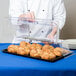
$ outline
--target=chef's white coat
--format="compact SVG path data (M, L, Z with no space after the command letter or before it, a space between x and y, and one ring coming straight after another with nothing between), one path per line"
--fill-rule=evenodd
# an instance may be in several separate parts
M9 12L9 16L12 18L16 18L20 16L22 14L33 11L35 15L35 18L38 19L44 19L45 20L46 18L46 22L48 20L50 20L50 26L52 21L52 25L54 26L58 26L60 30L61 28L62 30L63 25L64 26L66 15L66 13L63 0L10 0ZM39 36L42 37L48 37L46 36L50 33L51 29L51 26L45 27L47 26L40 26L40 24L35 25L31 26L30 27L30 32L31 30L30 36L36 37L34 36L39 37ZM19 38L19 37L26 36L28 32L28 25L27 24L25 25L20 25L18 29L17 30L15 37L13 41L13 43L19 43L20 41L24 41L24 39L23 38ZM12 22L15 23L16 21L16 19L13 19Z

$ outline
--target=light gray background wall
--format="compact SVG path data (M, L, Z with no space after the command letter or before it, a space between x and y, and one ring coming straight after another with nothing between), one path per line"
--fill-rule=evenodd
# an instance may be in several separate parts
M72 39L70 38L74 39L75 38L76 40L76 0L64 0L66 9L67 15L66 23L61 33L61 38L66 39Z
M9 0L0 0L0 43L2 43L6 42L7 43L12 41L14 35L14 31L12 27L12 25L10 25L8 18L8 12L9 4Z
M67 17L65 26L64 27L61 32L60 37L60 38L65 39L76 38L76 7L75 9L76 5L76 0L64 0L67 13ZM0 43L3 42L11 42L12 39L14 34L13 32L14 32L12 28L6 24L8 24L8 19L7 22L3 19L7 17L8 17L8 10L9 4L9 0L0 0ZM10 29L9 30L9 28L10 28ZM11 31L11 32L10 33L10 31Z

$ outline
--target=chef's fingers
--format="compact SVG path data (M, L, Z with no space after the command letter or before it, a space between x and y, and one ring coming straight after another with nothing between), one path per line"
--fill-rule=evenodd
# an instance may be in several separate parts
M25 20L30 21L31 17L31 13L29 12L30 13L22 14L19 16L19 20Z
M35 20L35 16L33 11L31 12L27 12L29 13L22 14L19 16L19 20L25 20L33 22Z
M33 11L31 13L30 11L31 19L30 19L33 23L35 20L35 15Z
M43 41L42 43L47 44L45 45L52 44L55 42L47 42Z
M41 42L47 45L50 43L46 42L42 41L44 42Z

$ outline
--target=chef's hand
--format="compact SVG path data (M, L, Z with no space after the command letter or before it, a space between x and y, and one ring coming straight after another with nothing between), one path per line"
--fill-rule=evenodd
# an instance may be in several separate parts
M19 16L19 20L25 20L33 22L35 20L35 16L33 11L31 12L27 12L29 13L22 14Z
M52 40L53 42L54 38L54 35L52 34L50 34L46 37Z
M45 44L51 44L55 42L53 42L54 38L54 35L50 34L46 37L48 38L53 41L49 43L50 42L42 42Z
M45 44L50 44L54 43L54 37L57 32L57 27L54 27L51 33L49 34L48 34L47 38L51 39L53 41L51 43L47 42L42 42Z

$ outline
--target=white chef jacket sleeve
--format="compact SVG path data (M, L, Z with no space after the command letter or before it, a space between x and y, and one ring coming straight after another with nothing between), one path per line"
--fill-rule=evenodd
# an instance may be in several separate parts
M63 0L54 0L53 13L53 25L56 26L56 25L60 28L58 29L62 29L65 23L66 17L66 10L65 9Z

